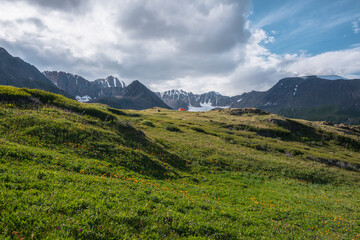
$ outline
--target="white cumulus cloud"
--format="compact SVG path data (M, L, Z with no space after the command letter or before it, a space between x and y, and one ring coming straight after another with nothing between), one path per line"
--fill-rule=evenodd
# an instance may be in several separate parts
M360 32L360 28L359 25L360 19L358 19L352 23L353 25L353 30L355 34L359 33Z
M360 71L359 56L359 48L355 48L312 56L301 53L277 55L268 50L266 45L277 41L272 31L267 32L261 27L266 25L266 19L255 27L249 22L250 0L190 0L176 1L154 0L87 0L66 0L62 1L48 0L0 0L1 7L0 22L0 46L6 49L12 54L20 57L43 70L60 70L81 75L92 80L112 74L120 77L127 82L137 79L155 90L164 90L175 88L196 92L215 90L225 94L233 95L252 90L266 90L282 77L312 74L334 74L357 77ZM297 7L293 7L289 13L297 11Z

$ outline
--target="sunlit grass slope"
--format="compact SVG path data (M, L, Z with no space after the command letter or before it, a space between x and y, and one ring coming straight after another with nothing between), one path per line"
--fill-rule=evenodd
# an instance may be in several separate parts
M326 123L288 119L254 109L213 111L201 113L181 112L162 109L151 109L143 111L123 111L96 104L82 104L59 95L52 94L41 91L0 86L0 239L317 239L360 239L360 225L360 128L355 126L333 125Z

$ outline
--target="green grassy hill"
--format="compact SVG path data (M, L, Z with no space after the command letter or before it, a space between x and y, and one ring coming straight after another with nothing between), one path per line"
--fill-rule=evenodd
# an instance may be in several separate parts
M290 119L270 114L254 109L234 109L198 113L173 111L164 109L151 109L143 111L119 110L98 104L82 104L59 95L51 94L43 91L0 86L0 239L360 239L360 127Z

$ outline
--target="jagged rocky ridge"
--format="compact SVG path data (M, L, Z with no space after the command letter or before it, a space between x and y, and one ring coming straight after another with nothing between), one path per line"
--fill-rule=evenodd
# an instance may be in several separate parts
M192 92L188 92L181 90L170 90L162 93L158 92L156 93L166 104L175 109L183 108L187 110L192 107L198 108L202 107L206 105L208 106L221 107L230 106L231 102L231 98L227 96L223 96L219 93L214 91L202 94L193 94Z
M83 102L102 103L116 108L127 109L134 109L138 110L156 107L170 108L166 104L151 91L137 80L133 82L127 87L124 82L115 77L111 76L104 79L98 79L92 82L87 80L81 76L75 75L69 73L53 71L47 71L43 74L60 88L72 95L76 97L77 100Z
M91 82L80 76L69 73L53 71L45 71L43 74L57 86L69 94L75 97L78 101L85 102L97 99L97 98L115 96L120 95L122 90L126 87L125 83L117 78L109 75L106 79L98 79Z
M223 96L216 92L212 92L201 94L196 94L190 93L180 90L171 90L156 94L168 105L175 109L181 108L190 109L198 108L208 106L208 109L220 107L241 108L249 107L258 108L273 113L279 114L288 117L301 118L311 120L321 120L337 122L343 122L351 124L360 124L360 79L354 79L350 80L337 76L307 76L305 77L291 77L282 79L267 91L260 92L254 91L231 97Z

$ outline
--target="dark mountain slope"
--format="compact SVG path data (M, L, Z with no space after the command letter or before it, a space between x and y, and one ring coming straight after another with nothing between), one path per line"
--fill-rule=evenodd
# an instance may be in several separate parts
M135 80L121 92L121 95L109 97L105 97L99 98L92 102L96 102L106 104L112 107L123 109L132 109L139 110L157 107L172 109L164 103L158 96L137 80Z
M70 96L61 90L57 87L40 72L37 68L30 64L17 57L11 56L4 48L0 48L0 85L8 85L18 87L23 87L35 89L40 89L64 95L70 97Z
M314 76L306 77L284 78L266 92L257 92L255 91L238 96L231 106L232 108L253 107L290 117L295 117L313 120L329 120L339 122L352 121L356 118L360 117L360 79L348 80L327 80Z

